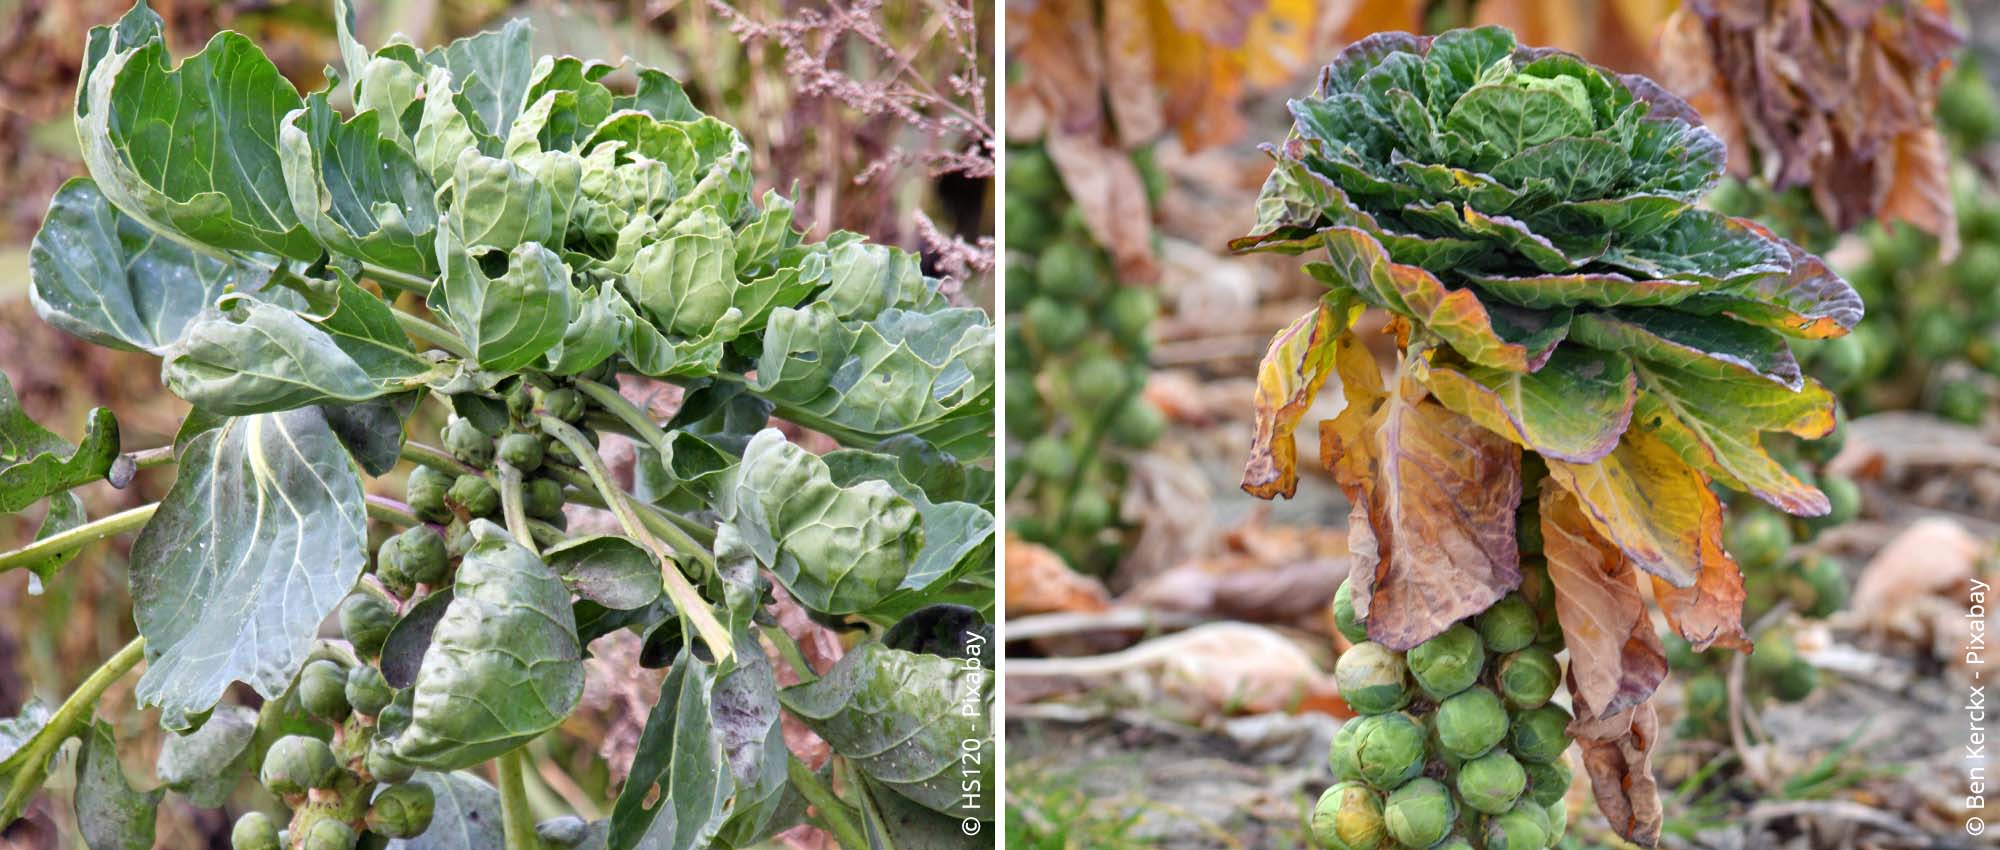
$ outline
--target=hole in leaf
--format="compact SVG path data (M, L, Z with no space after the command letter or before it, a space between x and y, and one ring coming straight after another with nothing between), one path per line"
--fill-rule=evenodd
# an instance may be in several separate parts
M489 278L500 278L507 273L509 266L509 258L507 252L496 249L492 249L480 254L475 258L485 276Z

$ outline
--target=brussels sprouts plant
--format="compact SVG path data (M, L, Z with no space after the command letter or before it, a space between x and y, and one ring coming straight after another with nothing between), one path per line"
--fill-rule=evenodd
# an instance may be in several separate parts
M1005 295L1014 317L1007 330L1007 427L1010 438L1009 500L1017 506L1011 525L1023 538L1055 548L1075 567L1092 572L1108 571L1122 551L1129 525L1120 510L1128 454L1154 444L1167 426L1163 413L1141 394L1149 375L1151 327L1159 308L1151 285L1116 279L1110 258L1093 241L1070 203L1055 167L1038 146L1022 146L1010 150L1007 171L1008 270ZM1136 156L1149 179L1149 193L1155 193L1157 173Z
M76 445L29 421L0 379L0 512L49 505L37 539L0 559L49 582L83 545L134 530L130 589L138 635L61 704L0 723L0 827L19 817L69 739L82 737L74 807L93 847L152 846L155 807L167 789L217 808L251 775L271 793L232 830L237 850L422 846L672 848L749 846L792 824L817 823L846 848L974 843L992 817L991 646L984 622L993 615L993 326L981 310L952 307L915 256L845 233L808 241L781 193L754 194L745 135L697 108L668 74L533 52L525 21L433 48L358 44L346 2L335 3L342 66L322 90L300 95L249 39L224 31L193 56L170 58L161 19L142 2L116 23L91 29L74 112L90 173L58 191L30 255L34 307L52 325L95 344L158 355L165 387L193 406L173 445L125 452L112 413L98 409ZM621 631L640 644L640 664L669 668L608 819L537 821L527 795L529 748L577 709L593 643ZM133 693L168 731L153 792L127 785L94 704L111 684L141 669ZM162 502L90 519L72 488L167 466L179 473ZM845 657L815 671L775 616L789 603L847 635ZM679 409L665 421L619 392L641 378L679 387ZM818 771L788 750L780 718L788 714L831 746ZM610 469L598 446L615 435L637 447L628 485ZM829 436L840 448L816 455L768 424L773 418ZM570 533L566 505L598 509L617 534ZM434 442L409 433L422 416L446 423ZM460 844L407 843L441 831Z
M1828 514L1829 496L1764 452L1766 432L1816 439L1835 427L1834 396L1800 369L1788 340L1840 337L1862 317L1861 299L1817 258L1755 224L1697 207L1724 170L1725 148L1686 104L1643 77L1615 74L1558 51L1519 46L1507 30L1490 27L1436 35L1378 34L1351 45L1323 71L1312 94L1290 102L1294 131L1266 149L1277 162L1258 199L1256 228L1233 247L1297 255L1328 291L1318 306L1276 335L1259 371L1256 433L1243 487L1259 497L1291 496L1298 483L1295 433L1324 381L1338 373L1346 407L1318 429L1319 458L1348 498L1351 569L1334 615L1343 634L1364 637L1335 668L1346 698L1363 715L1398 709L1431 729L1424 773L1458 793L1454 833L1486 848L1546 848L1565 831L1566 752L1574 735L1600 809L1620 836L1645 846L1657 842L1662 818L1648 759L1659 729L1650 699L1668 670L1639 582L1647 581L1669 624L1694 647L1752 648L1742 632L1743 577L1723 540L1724 503L1710 485L1744 492L1796 517ZM1385 371L1352 329L1363 309L1386 310L1398 355ZM1390 670L1419 677L1394 700ZM1468 666L1476 683L1445 695L1463 676Z

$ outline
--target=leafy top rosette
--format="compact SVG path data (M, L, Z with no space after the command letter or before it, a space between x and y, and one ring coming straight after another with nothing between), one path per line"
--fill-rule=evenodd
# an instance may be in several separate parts
M1348 407L1320 428L1321 459L1351 499L1354 607L1373 641L1406 650L1485 609L1523 582L1517 522L1539 527L1570 652L1579 731L1599 789L1626 801L1627 815L1651 790L1602 779L1637 781L1652 719L1647 700L1667 668L1636 580L1645 571L1669 620L1694 644L1746 647L1741 628L1742 577L1721 543L1722 507L1709 482L1745 491L1797 516L1825 514L1828 499L1763 452L1763 431L1822 437L1836 422L1833 396L1801 372L1786 339L1841 336L1862 317L1860 298L1819 260L1754 223L1695 207L1724 171L1725 148L1684 102L1642 77L1614 74L1559 51L1518 47L1508 30L1492 27L1426 37L1386 32L1349 46L1322 74L1314 95L1290 102L1294 132L1267 150L1277 162L1259 197L1256 228L1232 248L1306 255L1306 271L1332 289L1319 306L1277 335L1259 372L1257 436L1242 486L1262 498L1293 494L1297 481L1293 432L1328 375L1340 373ZM1350 327L1364 306L1387 310L1404 349L1388 382Z

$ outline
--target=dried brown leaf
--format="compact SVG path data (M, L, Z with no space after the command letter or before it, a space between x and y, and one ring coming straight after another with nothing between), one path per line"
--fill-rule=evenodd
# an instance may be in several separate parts
M1540 513L1544 539L1544 552L1555 589L1556 610L1571 657L1569 672L1577 717L1585 719L1608 718L1646 702L1666 675L1667 663L1636 582L1636 573L1624 552L1603 537L1585 516L1576 496L1561 487L1542 487Z
M1520 498L1520 450L1516 445L1424 396L1415 380L1398 380L1394 392L1371 401L1367 381L1380 379L1365 348L1351 333L1342 336L1335 358L1350 398L1349 407L1321 429L1322 455L1355 508L1350 527L1351 579L1357 581L1355 606L1373 640L1402 651L1440 633L1455 622L1482 611L1521 583L1514 517Z
M1110 608L1110 597L1103 585L1094 579L1077 573L1054 551L1010 534L1005 544L1005 599L1007 616L1014 617L1060 612L1094 612Z
M1142 176L1129 156L1099 136L1070 133L1057 125L1045 139L1045 149L1094 240L1111 253L1122 281L1141 282L1156 280L1159 269L1152 250L1151 214Z
M1601 812L1615 831L1627 840L1645 847L1657 847L1663 819L1657 784L1650 767L1650 756L1657 739L1658 723L1656 712L1650 703L1644 703L1607 722L1572 724L1571 731L1577 735L1585 768Z

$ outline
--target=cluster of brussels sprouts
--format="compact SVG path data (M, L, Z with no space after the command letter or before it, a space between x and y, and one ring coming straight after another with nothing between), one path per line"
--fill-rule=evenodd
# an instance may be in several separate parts
M416 767L396 757L388 739L412 723L414 689L393 687L379 665L395 625L421 600L451 585L457 564L470 544L468 524L477 518L500 518L502 497L486 473L501 461L524 474L523 509L531 522L558 533L566 526L564 484L546 475L549 463L576 463L565 445L543 435L531 424L538 412L573 422L582 420L590 405L577 389L531 373L504 390L507 428L500 434L487 433L469 418L453 415L440 431L440 442L452 456L475 471L454 475L430 466L416 466L406 482L406 501L421 522L390 537L376 550L371 581L364 580L338 609L340 632L352 648L352 657L329 652L305 665L295 682L292 695L302 711L332 728L330 740L298 733L275 740L264 754L260 783L293 810L292 821L283 829L268 814L256 810L240 817L231 833L233 850L353 850L371 835L387 839L414 838L429 828L434 806L434 790L414 779ZM564 847L562 835L578 832L570 818L544 823L545 842ZM614 382L617 376L609 364L585 377Z
M1334 674L1342 695L1359 716L1343 725L1332 742L1329 759L1337 783L1323 793L1311 814L1310 831L1322 850L1388 850L1392 848L1535 850L1552 846L1567 830L1568 813L1564 800L1573 776L1568 761L1570 712L1551 701L1563 683L1562 638L1537 534L1523 533L1523 590L1502 598L1484 612L1401 654L1372 641L1353 611L1350 584L1344 583L1335 597L1336 626L1353 645L1339 657ZM1540 527L1530 500L1521 517L1523 530Z
M1010 150L1007 186L1009 264L1006 297L1017 318L1007 329L1007 425L1013 454L1008 465L1010 497L1029 508L1015 512L1014 530L1027 539L1058 548L1078 567L1091 571L1108 567L1119 551L1117 501L1123 486L1124 468L1106 445L1135 449L1151 445L1165 429L1164 415L1141 394L1148 375L1151 325L1160 308L1152 288L1113 281L1106 254L1094 244L1069 203L1050 159L1036 147ZM1159 174L1141 158L1142 169L1155 193Z

